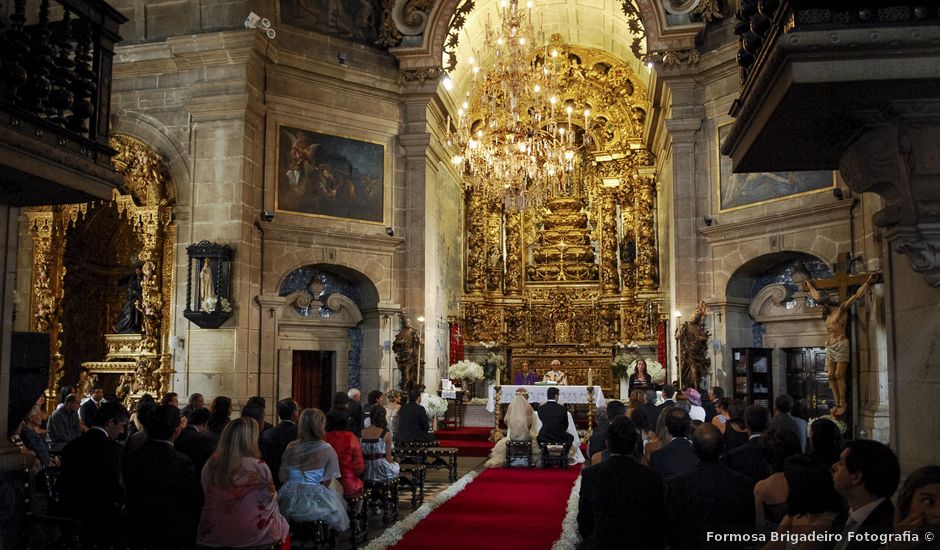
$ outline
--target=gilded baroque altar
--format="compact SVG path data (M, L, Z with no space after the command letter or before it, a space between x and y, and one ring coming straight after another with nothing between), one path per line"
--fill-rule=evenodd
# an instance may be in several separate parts
M172 290L174 283L176 228L172 221L175 190L163 160L150 146L133 137L116 133L109 143L118 153L111 158L115 170L124 176L124 193L115 192L110 201L32 208L24 211L33 246L30 312L30 331L50 333L51 360L47 403L54 407L60 386L73 385L81 392L95 383L102 383L106 391L124 399L147 392L158 394L168 390L172 371L169 352ZM115 321L125 300L139 320L127 334L115 334ZM140 291L129 301L124 290L133 276Z
M578 168L569 175L567 184L544 194L541 201L520 205L475 191L479 186L465 178L465 281L459 317L468 347L477 342L503 347L510 353L509 377L516 373L524 359L541 378L552 358L559 358L571 384L586 384L588 369L593 369L595 383L610 391L619 386L610 373L611 356L617 343L634 342L655 347L657 327L662 319L664 296L660 289L656 215L656 186L652 155L643 144L641 135L648 104L645 91L630 68L595 50L563 47L558 63L551 65L567 94L560 101L589 106L592 116L582 128L568 120L568 129L581 135Z

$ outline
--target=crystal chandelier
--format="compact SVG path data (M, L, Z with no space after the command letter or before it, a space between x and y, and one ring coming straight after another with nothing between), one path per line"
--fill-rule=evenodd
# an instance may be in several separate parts
M591 141L584 130L588 125L591 107L584 102L565 97L558 71L559 49L549 46L541 29L533 24L531 0L525 9L519 8L517 0L503 0L498 8L499 24L493 29L487 20L484 45L494 62L485 69L478 49L468 61L472 68L473 83L458 111L455 131L451 133L451 120L447 119L448 143L456 152L451 160L464 172L472 191L490 199L503 198L508 206L520 208L553 196L570 194L580 158L580 150Z

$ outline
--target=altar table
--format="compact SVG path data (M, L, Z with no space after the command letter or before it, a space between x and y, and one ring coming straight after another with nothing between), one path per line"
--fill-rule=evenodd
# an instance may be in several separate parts
M530 403L542 403L546 401L548 388L555 387L559 390L558 404L588 404L588 386L568 385L527 385L523 386L513 385L501 385L500 400L501 404L509 404L515 395L517 388L524 388L528 391ZM604 408L606 404L600 385L594 385L594 406L598 408ZM495 390L492 384L488 388L488 395L487 410L493 412L495 408L494 403Z

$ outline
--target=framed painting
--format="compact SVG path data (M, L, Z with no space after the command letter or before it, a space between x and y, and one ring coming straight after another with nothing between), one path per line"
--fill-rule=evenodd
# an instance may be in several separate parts
M284 125L277 125L277 149L275 209L279 211L324 217L349 219L371 223L384 224L385 182L385 145L346 137L336 136Z
M752 173L732 173L732 163L730 157L721 155L718 150L730 130L731 125L727 124L717 128L716 152L719 169L718 195L720 212L754 206L766 203L829 190L835 185L835 173L831 171L758 172Z

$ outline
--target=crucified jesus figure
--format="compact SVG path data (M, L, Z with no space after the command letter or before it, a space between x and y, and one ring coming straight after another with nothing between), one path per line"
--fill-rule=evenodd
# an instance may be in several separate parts
M846 397L846 381L845 377L850 356L849 342L846 332L851 306L866 294L869 290L871 285L877 282L878 273L872 273L853 295L840 304L814 287L811 280L806 281L807 290L811 296L822 308L828 335L826 346L826 362L825 367L836 404L832 412L833 416L842 416L846 411L847 406Z

